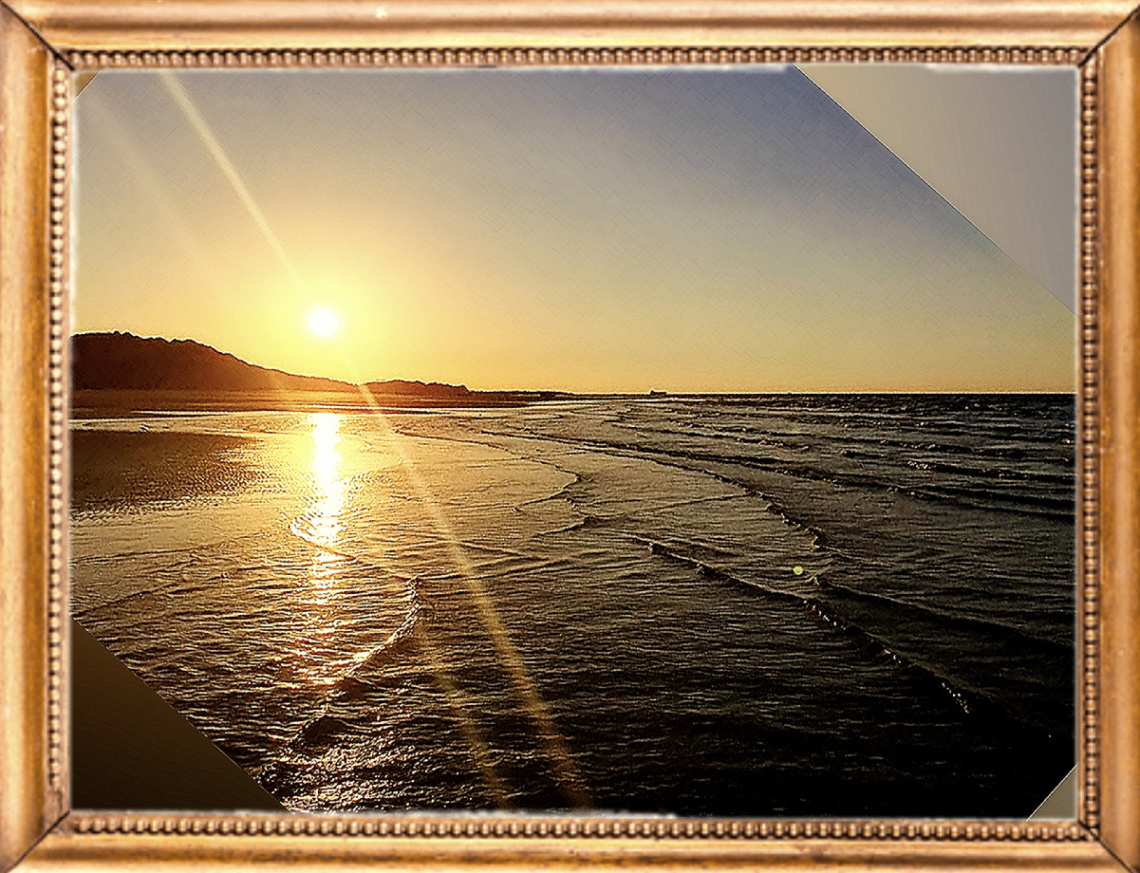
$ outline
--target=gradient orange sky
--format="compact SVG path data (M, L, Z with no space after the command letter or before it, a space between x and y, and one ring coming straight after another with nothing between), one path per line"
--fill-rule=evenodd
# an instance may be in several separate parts
M1075 377L1074 315L793 67L740 70L226 72L100 73L76 100L79 140L74 331L116 330L198 340L263 366L357 381L396 378L462 383L474 388L546 388L579 391L1072 391ZM320 340L305 327L308 314L319 305L339 314L343 328L332 340Z

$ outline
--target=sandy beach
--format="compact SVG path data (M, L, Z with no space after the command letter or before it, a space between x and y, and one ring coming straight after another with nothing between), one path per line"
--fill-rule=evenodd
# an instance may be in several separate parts
M72 515L73 607L76 618L290 810L595 808L702 815L1029 815L1072 767L1071 406L1066 398L773 397L627 399L482 410L427 410L385 415L329 411L149 414L74 422L80 501Z

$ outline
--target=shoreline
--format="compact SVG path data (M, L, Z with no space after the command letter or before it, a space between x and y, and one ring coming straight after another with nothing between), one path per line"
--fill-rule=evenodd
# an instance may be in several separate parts
M461 396L426 396L406 394L365 394L361 392L309 392L282 390L224 391L90 389L76 389L71 392L71 418L76 419L93 418L158 411L214 412L274 411L297 412L345 410L350 411L426 409L512 408L544 402L584 399L582 395L542 391L471 392Z
M808 392L672 392L655 390L647 392L583 393L549 390L472 391L459 395L427 395L404 393L327 392L283 390L194 390L76 389L70 392L71 419L79 420L158 412L232 412L279 411L288 412L347 411L351 412L456 409L493 409L516 408L548 403L567 403L615 400L641 401L718 400L733 402L757 399L795 398L908 397L929 399L963 397L1076 397L1070 392Z

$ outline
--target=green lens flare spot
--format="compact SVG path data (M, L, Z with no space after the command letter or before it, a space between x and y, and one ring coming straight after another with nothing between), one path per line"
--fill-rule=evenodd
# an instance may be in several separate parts
M804 574L804 568L798 565L793 568L793 573L798 576Z

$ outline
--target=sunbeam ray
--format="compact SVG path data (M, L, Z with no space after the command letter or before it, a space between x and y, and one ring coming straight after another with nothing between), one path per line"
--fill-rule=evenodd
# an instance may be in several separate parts
M365 401L381 420L392 446L410 471L413 483L428 509L431 522L448 547L449 558L463 579L515 692L530 716L552 765L564 797L573 807L589 806L588 794L577 772L570 754L516 648L512 642L489 596L474 570L435 496L415 469L414 464L400 445L399 435L388 424L378 403L358 373L352 373ZM307 286L284 245L224 148L173 72L161 70L158 75L165 89L182 113L290 277L299 293L308 294ZM459 698L454 680L449 675L438 675L439 684L462 716L464 734L470 739L480 735L463 701ZM471 744L481 767L486 772L485 755L480 752L482 739ZM348 369L355 370L342 352L343 362ZM492 788L501 794L498 784L492 780ZM438 668L438 659L432 657L433 664Z

